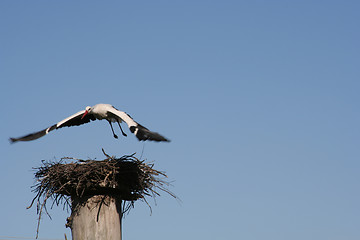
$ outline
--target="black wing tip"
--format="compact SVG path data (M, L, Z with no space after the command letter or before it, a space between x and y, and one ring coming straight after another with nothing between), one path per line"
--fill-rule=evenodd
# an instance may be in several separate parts
M166 139L162 141L166 142L171 142L171 140L166 138L164 138Z
M157 134L161 137L153 140L155 141L162 142L170 142L172 141L164 137L157 133L155 134Z
M13 143L20 141L30 141L35 140L47 134L48 132L54 130L52 129L56 129L56 125L53 126L48 128L40 131L38 132L33 133L17 138L9 138L9 140L12 144Z
M143 126L139 124L138 126L134 127L135 126L130 127L131 132L133 132L134 134L136 127L137 129L137 130L136 134L135 134L139 141L147 141L166 142L170 142L170 140L164 137L158 133L150 131L150 130Z
M170 140L165 138L163 139L157 139L149 137L150 138L139 138L138 136L138 140L141 141L147 141L162 142L171 142Z
M138 140L141 141L148 141L163 142L171 142L171 140L164 138L158 139L160 138L154 138L150 137L146 138L142 138L140 139L137 135Z

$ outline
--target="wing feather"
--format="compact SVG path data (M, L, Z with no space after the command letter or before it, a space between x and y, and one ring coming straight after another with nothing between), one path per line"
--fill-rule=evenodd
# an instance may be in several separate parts
M18 141L30 141L35 140L47 134L51 131L55 129L56 129L56 124L52 126L43 130L33 133L26 135L22 137L16 138L10 138L10 142L13 143L17 142Z
M63 120L56 124L56 129L64 127L77 126L90 122L92 120L96 120L95 116L91 113L84 116L86 117L82 118L82 117L85 112L85 110L82 110Z
M46 135L47 134L51 131L64 127L76 126L90 122L92 120L96 120L96 118L91 114L87 114L83 119L82 116L85 112L85 110L78 112L67 118L43 130L33 133L17 138L10 138L10 143L14 143L18 141L30 141L35 140Z
M148 140L153 141L165 141L169 142L171 141L167 139L158 133L157 132L153 132L148 129L135 121L131 116L124 112L116 109L117 108L112 108L114 109L110 109L107 111L116 116L122 120L126 122L131 132L135 134L135 135L139 141L144 141Z

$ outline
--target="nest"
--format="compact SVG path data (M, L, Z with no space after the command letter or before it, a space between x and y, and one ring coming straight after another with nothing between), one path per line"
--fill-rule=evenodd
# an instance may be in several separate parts
M177 197L166 188L170 184L164 180L168 176L163 172L153 169L153 164L148 164L136 158L134 154L130 155L126 155L119 158L112 157L106 154L103 149L103 152L107 158L101 161L93 160L83 160L71 158L63 158L58 162L47 162L43 161L43 166L36 168L35 178L38 182L33 186L33 190L36 194L28 208L30 208L36 201L39 218L38 229L43 209L49 215L46 208L47 200L52 198L53 202L51 208L54 204L58 205L63 203L64 207L71 207L71 199L97 195L112 196L117 198L123 200L123 214L134 206L134 202L139 199L145 201L151 209L145 197L152 197L159 196L159 190L167 193L175 198ZM69 159L74 161L68 163L64 162Z

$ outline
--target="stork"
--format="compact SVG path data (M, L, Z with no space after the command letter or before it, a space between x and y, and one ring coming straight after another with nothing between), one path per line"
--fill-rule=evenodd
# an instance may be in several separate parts
M80 111L61 121L43 130L33 133L17 138L10 138L10 142L14 143L20 141L31 141L37 139L46 135L50 132L57 129L64 127L68 127L81 125L97 119L99 120L106 119L110 125L114 138L118 138L113 129L112 122L117 122L120 128L121 132L123 136L127 136L125 132L122 129L120 123L125 122L128 126L131 132L135 134L135 135L139 141L145 141L147 140L161 142L159 141L164 141L168 142L170 141L158 133L150 131L150 130L138 123L131 117L126 113L117 109L109 104L97 104L92 107L88 106L84 110Z

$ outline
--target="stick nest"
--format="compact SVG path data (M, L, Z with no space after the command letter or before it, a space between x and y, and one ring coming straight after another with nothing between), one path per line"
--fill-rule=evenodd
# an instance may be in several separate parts
M50 217L46 209L46 204L48 199L53 199L53 204L59 205L60 203L64 203L64 207L71 207L71 202L70 198L81 198L86 196L101 195L106 195L113 196L124 201L123 208L123 213L128 211L133 206L135 201L140 199L148 203L145 197L152 197L159 196L159 189L175 198L177 197L166 188L170 184L163 180L168 176L163 172L153 169L153 164L148 164L136 158L134 154L130 155L126 155L119 158L112 157L106 154L103 149L103 152L107 158L101 161L93 160L85 160L70 158L63 158L58 162L47 162L43 161L43 165L36 169L35 178L37 182L33 187L33 192L37 193L33 199L29 208L37 201L37 209L40 221L42 211L45 210ZM63 163L69 159L74 161L68 163Z

